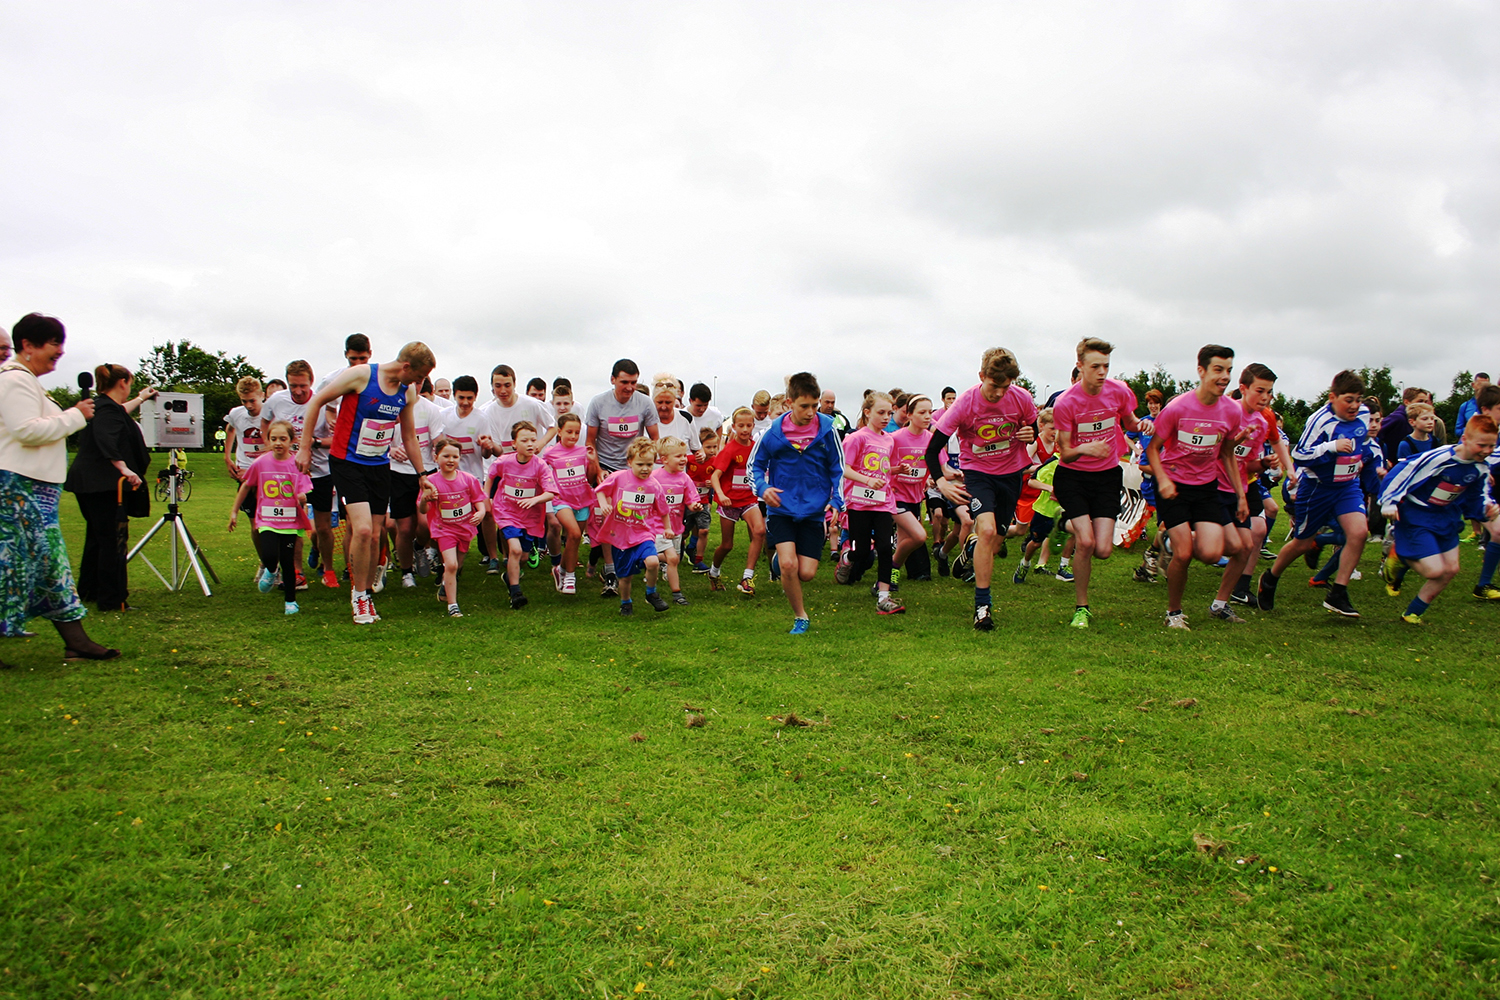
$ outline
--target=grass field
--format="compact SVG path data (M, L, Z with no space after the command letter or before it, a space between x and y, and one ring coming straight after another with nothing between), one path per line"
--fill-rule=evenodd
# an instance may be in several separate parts
M1193 633L1163 629L1164 589L1129 582L1137 555L1122 552L1099 572L1093 631L1067 629L1072 587L1050 579L1015 587L996 574L997 632L970 631L971 592L951 579L903 585L906 616L876 617L867 589L835 587L827 570L809 589L814 632L789 638L787 606L762 572L758 597L709 593L702 577L688 579L692 607L622 620L592 585L567 600L536 570L525 581L531 607L510 612L501 580L470 569L461 582L462 621L445 619L429 582L380 596L381 624L351 626L346 592L312 586L297 618L283 618L279 596L255 593L247 533L224 534L231 489L216 460L202 456L187 516L225 581L214 597L168 593L137 565L132 615L91 615L89 628L128 655L100 666L63 667L55 634L0 645L0 713L4 728L0 997L307 997L1491 997L1500 994L1500 796L1496 782L1500 609L1469 598L1478 559L1466 545L1464 575L1414 629L1373 579L1350 587L1361 621L1332 621L1296 571L1283 584L1276 613L1230 628L1204 614L1216 574L1196 568L1188 590ZM70 498L65 506L72 552L81 552L81 524Z

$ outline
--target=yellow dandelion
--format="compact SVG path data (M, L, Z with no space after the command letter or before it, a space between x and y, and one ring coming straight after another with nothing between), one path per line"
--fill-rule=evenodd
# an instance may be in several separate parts
M284 753L286 748L282 747L277 749L279 750L276 752Z
M1040 885L1039 888L1040 891L1048 891L1048 886L1044 885Z
M645 986L644 982L638 982L633 990L637 994L643 993L645 990Z
M555 905L555 901L544 899L543 902L545 906L551 906Z
M909 758L913 758L914 754L910 752L906 752L905 754L904 752L904 757Z
M1269 866L1269 871L1274 874L1280 870L1275 866Z

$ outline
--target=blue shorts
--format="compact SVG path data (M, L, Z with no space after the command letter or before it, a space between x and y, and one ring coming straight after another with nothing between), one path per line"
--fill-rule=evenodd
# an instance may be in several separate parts
M503 538L507 540L519 539L523 552L538 551L544 549L546 543L544 538L531 535L522 528L508 525L500 528Z
M572 510L576 522L580 525L586 524L593 509L591 506L577 507L569 507L568 505L555 502L548 502L548 513L556 514L564 510Z
M1449 518L1425 520L1419 516L1413 517L1414 509L1404 505L1401 509L1401 519L1395 523L1393 533L1396 553L1404 559L1417 560L1449 551L1459 547L1463 521L1459 518Z
M771 512L766 519L766 531L767 541L773 548L782 543L791 542L795 544L797 556L820 560L826 536L823 517L819 516L812 518L796 518Z
M1366 515L1365 497L1359 482L1355 480L1337 484L1328 484L1304 478L1299 484L1296 499L1296 517L1293 533L1295 539L1313 538L1324 526L1346 514Z
M1143 469L1143 475L1140 490L1143 500L1149 505L1155 507L1159 506L1155 485L1154 476Z
M627 548L611 547L616 577L623 579L627 579L644 570L648 558L654 559L657 555L655 540L651 539Z
M1034 542L1039 544L1047 539L1052 532L1056 523L1054 518L1034 512L1029 525L1028 542Z

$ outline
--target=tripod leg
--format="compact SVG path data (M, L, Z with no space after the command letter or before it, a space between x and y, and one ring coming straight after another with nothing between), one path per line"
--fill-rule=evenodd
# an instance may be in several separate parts
M170 591L174 589L173 584L166 579L142 551L144 547L168 520L165 516L156 522L153 526L130 551L127 556L127 564L139 555L140 561L146 564L153 573Z
M179 516L179 522L185 532L191 554L206 572L208 576L216 585L221 583L206 555L197 542L191 531L187 526L185 520Z
M186 559L190 567L196 575L201 588L205 596L212 596L212 592L205 577L197 555L197 548L190 535L184 522L179 518L176 522L178 532L182 537L186 552ZM183 570L183 579L186 579L187 569Z

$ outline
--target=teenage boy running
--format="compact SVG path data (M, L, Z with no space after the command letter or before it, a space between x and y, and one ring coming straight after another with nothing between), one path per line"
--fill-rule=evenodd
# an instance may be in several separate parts
M802 371L789 377L787 395L791 409L767 428L752 456L750 471L752 489L769 507L765 535L774 549L772 574L778 573L795 619L788 634L803 635L811 628L801 588L816 575L824 540L824 513L830 504L842 510L842 485L843 451L831 418L818 412L821 390L814 375Z
M945 499L954 504L966 504L973 515L976 538L973 559L975 590L973 628L982 631L993 631L991 583L996 553L1003 534L1011 522L1022 487L1022 473L1031 463L1025 446L1036 439L1037 410L1033 398L1013 381L1021 374L1014 354L1003 348L992 348L983 355L979 372L980 384L965 391L946 407L935 426L924 455L928 473ZM950 436L959 437L962 483L947 477L943 454Z
M1364 380L1356 373L1345 369L1334 376L1329 393L1329 401L1309 418L1291 458L1301 471L1296 498L1296 512L1292 539L1281 547L1272 566L1261 576L1257 599L1261 610L1273 611L1279 577L1294 560L1316 548L1316 536L1325 524L1336 519L1346 537L1335 582L1329 587L1322 606L1331 612L1354 619L1360 616L1349 601L1347 585L1369 535L1361 476L1364 462L1378 457L1363 411Z
M1086 629L1092 616L1088 593L1093 559L1107 559L1112 553L1115 522L1119 514L1123 477L1120 459L1130 451L1125 432L1153 432L1150 420L1137 420L1135 395L1126 383L1108 378L1113 345L1097 338L1086 338L1077 344L1078 380L1058 396L1053 406L1057 438L1059 465L1054 480L1054 495L1063 508L1063 516L1072 528L1076 544L1073 569L1076 601L1071 627Z
M1192 558L1214 566L1225 552L1239 553L1239 538L1225 530L1228 523L1248 520L1247 502L1235 455L1245 417L1240 404L1224 395L1230 384L1234 353L1230 347L1209 344L1199 350L1197 362L1199 383L1195 390L1178 395L1166 404L1155 422L1153 436L1147 451L1155 482L1162 522L1171 543L1172 555L1167 569L1168 607L1165 623L1169 628L1187 630L1189 626L1181 605ZM1211 616L1231 622L1244 623L1225 603L1214 601Z
M1269 531L1265 508L1266 495L1259 474L1266 460L1266 445L1271 434L1275 433L1274 416L1267 408L1273 396L1276 374L1264 364L1254 363L1243 369L1240 379L1238 402L1244 417L1244 436L1233 448L1249 511L1247 517L1237 519L1227 531L1237 535L1240 547L1226 565L1211 613L1216 617L1233 622L1236 618L1228 606L1230 600L1253 607L1254 598L1249 593L1250 573Z

